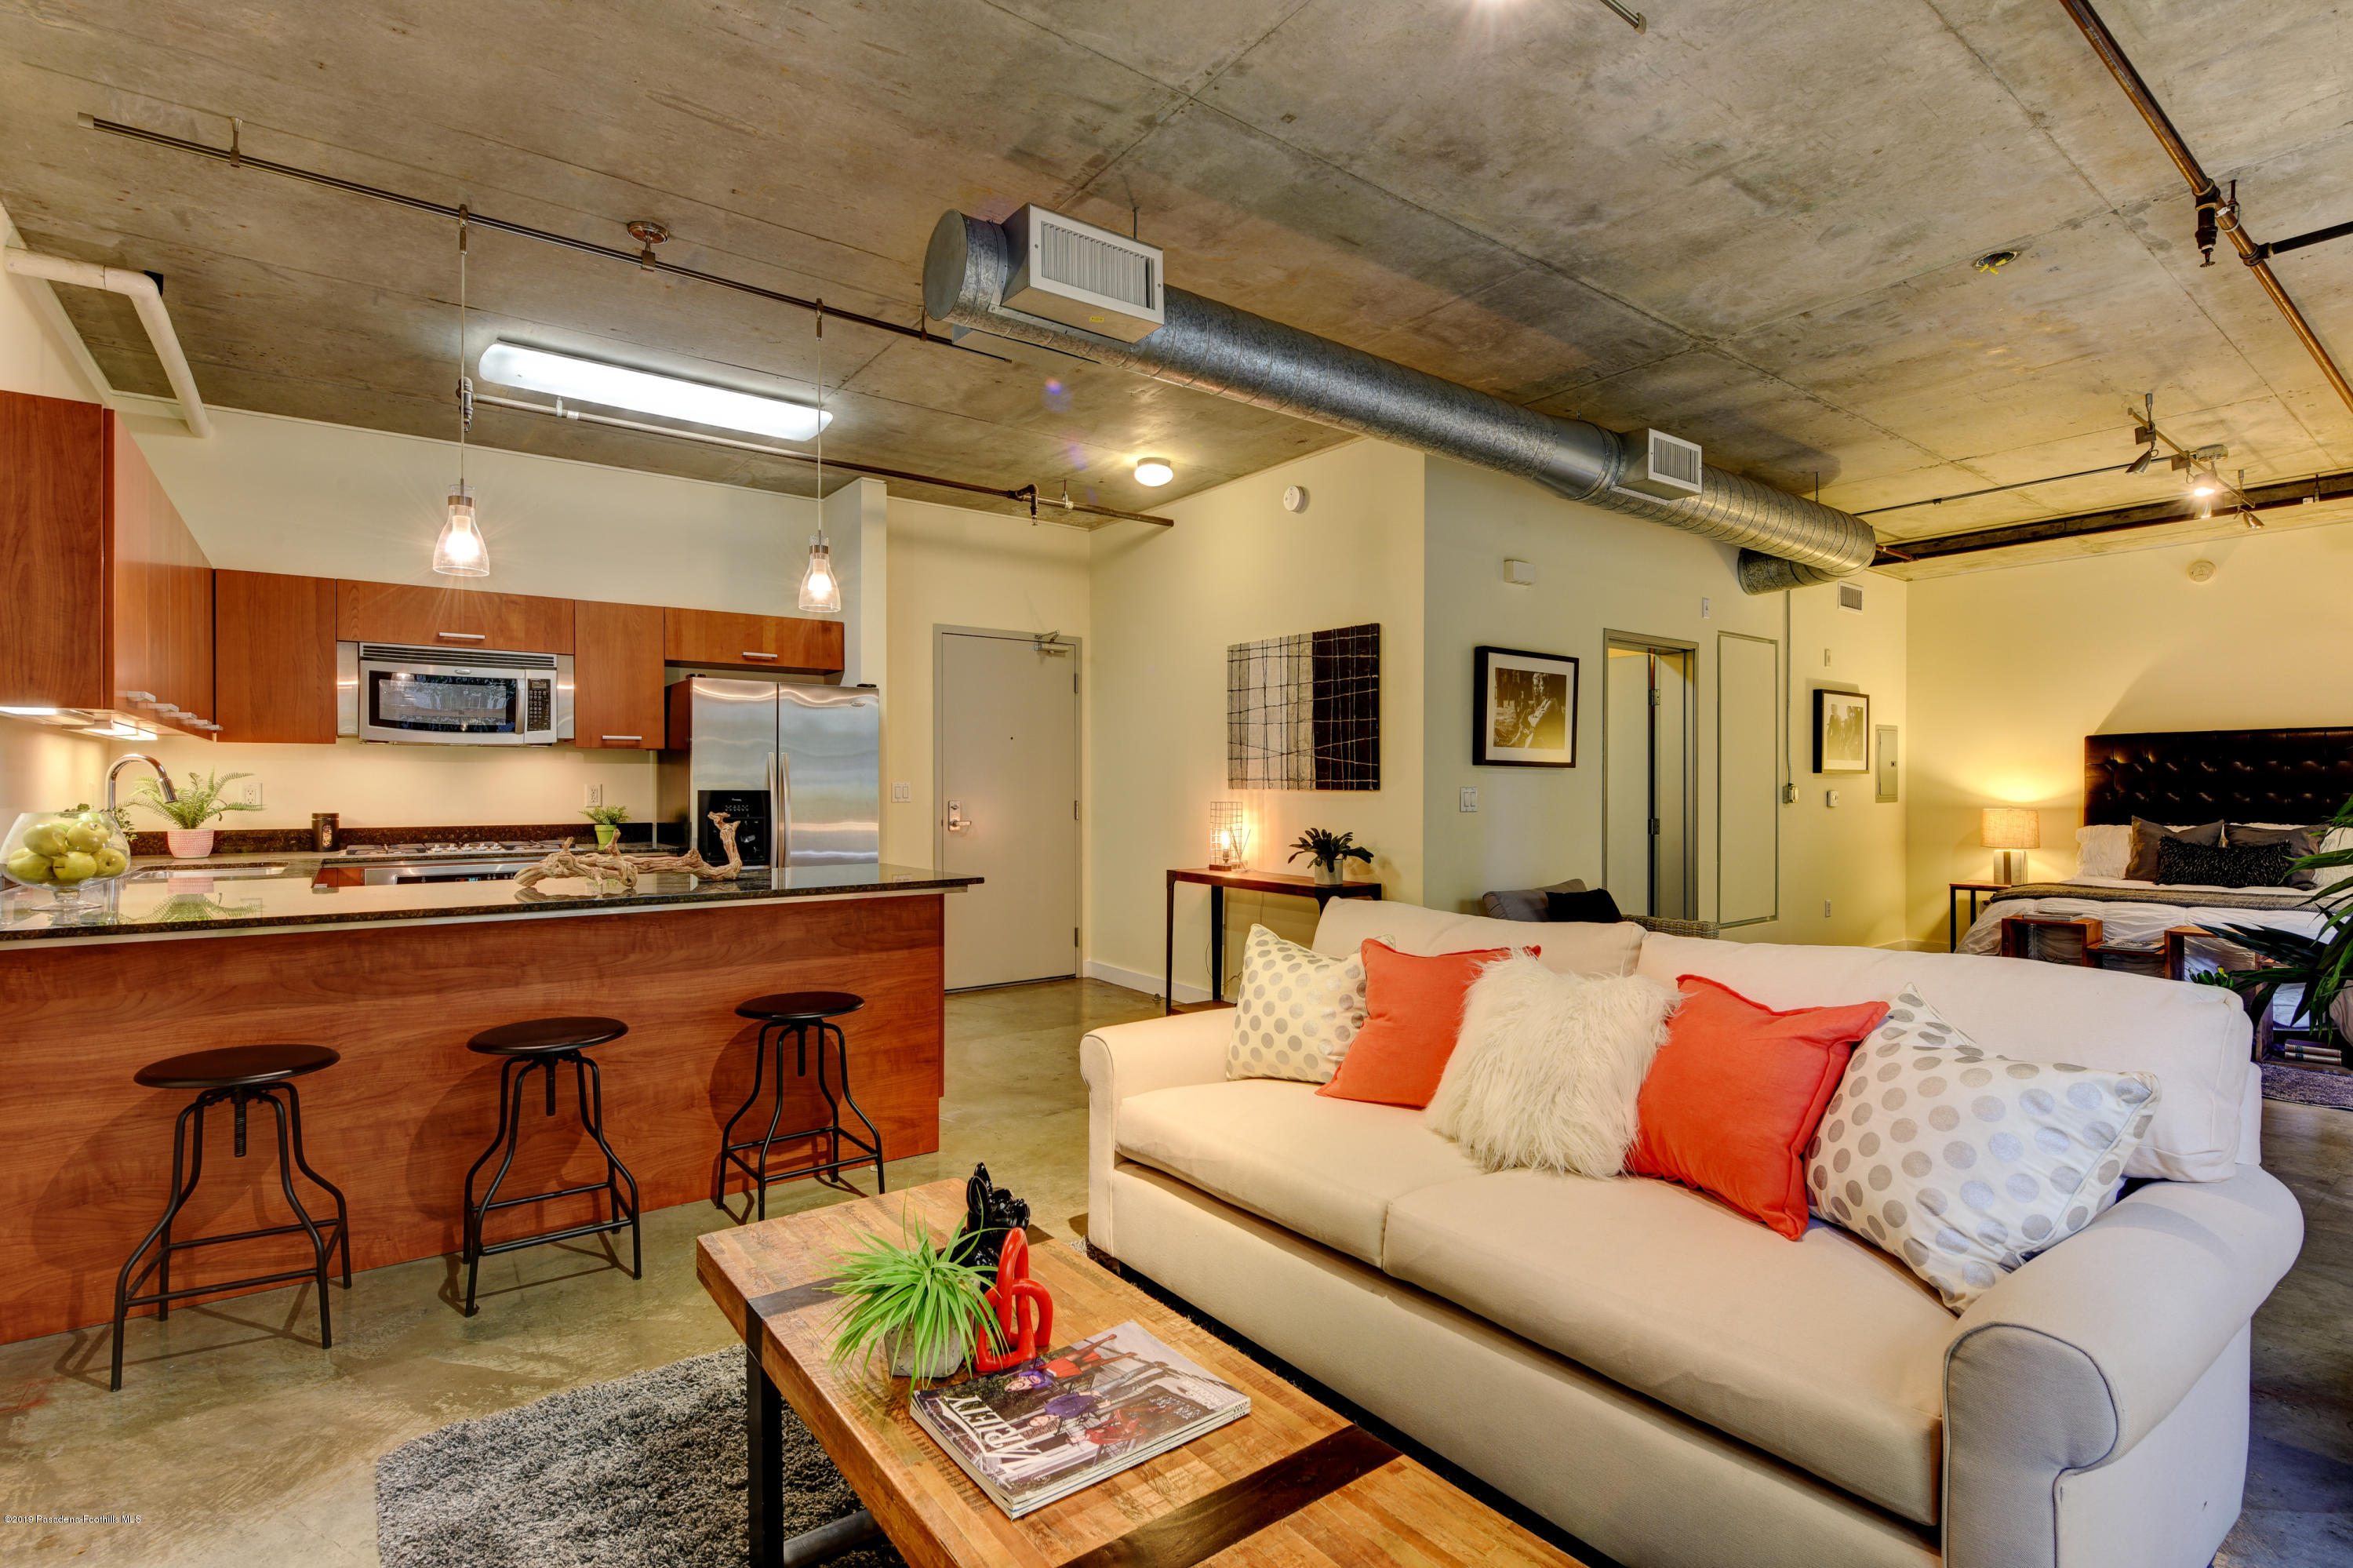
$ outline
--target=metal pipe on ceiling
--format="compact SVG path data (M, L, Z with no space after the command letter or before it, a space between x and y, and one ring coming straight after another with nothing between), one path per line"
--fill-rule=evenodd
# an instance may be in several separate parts
M2199 518L2193 502L2178 495L2160 501L1940 536L1892 541L1881 548L1874 565L1900 565L2063 539L2071 539L2210 519ZM2241 503L2223 515L2249 514L2353 499L2353 470L2245 487Z
M1862 570L1872 563L1877 541L1869 524L1846 513L1786 493L1714 467L1704 468L1699 497L1667 501L1618 488L1630 462L1627 443L1616 433L1586 422L1549 416L1178 289L1160 288L1165 323L1130 344L1003 308L1003 291L1012 270L1010 240L1002 226L950 210L934 229L924 264L925 305L930 316L1023 342L1079 352L1103 364L1359 434L1377 436L1532 481L1565 498L1662 523L1740 547L1740 583L1752 595L1822 582Z
M2219 228L2229 239L2298 340L2302 343L2348 409L2353 411L2353 387L2272 270L2266 257L2275 249L2255 243L2238 217L2235 200L2226 201L2089 0L2060 0L2156 136L2191 190L2200 215L2200 243L2211 253L2208 227ZM2320 231L2316 238L2330 238L2330 231Z
M183 419L192 433L203 439L213 433L211 422L154 279L143 272L47 255L11 247L5 250L5 270L15 274L114 292L131 300L180 406Z
M836 459L826 459L826 466L887 479L895 479L996 498L1028 506L1030 517L1039 517L1042 509L1173 527L1173 518L1127 512L1093 503L1040 495L1035 483L1014 489L998 488L944 477ZM585 411L557 404L554 406L476 392L471 398L473 404L670 438L803 462L815 462L812 455L786 449Z

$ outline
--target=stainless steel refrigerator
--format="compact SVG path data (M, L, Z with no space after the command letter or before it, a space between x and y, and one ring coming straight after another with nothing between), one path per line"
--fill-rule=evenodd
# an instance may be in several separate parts
M880 702L874 690L695 676L670 685L667 741L658 769L657 812L667 841L693 844L713 863L724 859L710 812L724 810L739 826L737 845L745 865L810 867L876 863L879 859Z

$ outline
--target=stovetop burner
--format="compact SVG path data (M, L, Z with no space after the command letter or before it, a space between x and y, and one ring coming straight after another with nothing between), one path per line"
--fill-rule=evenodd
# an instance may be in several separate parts
M350 844L335 858L353 859L404 859L553 853L562 847L562 841L554 839L526 841L490 841L389 844Z

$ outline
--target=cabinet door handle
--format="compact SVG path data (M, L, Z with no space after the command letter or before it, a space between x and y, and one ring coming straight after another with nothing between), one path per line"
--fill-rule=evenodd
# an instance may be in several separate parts
M617 741L639 742L643 739L640 735L602 735L599 739L609 742Z
M479 642L486 640L485 634L456 632L444 630L436 632L437 638L444 640L475 641Z
M779 655L776 653L753 651L741 651L741 656L746 659L773 661L778 659Z

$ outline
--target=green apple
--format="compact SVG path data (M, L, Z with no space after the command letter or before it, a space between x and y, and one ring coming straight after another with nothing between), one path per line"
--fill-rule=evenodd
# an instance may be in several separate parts
M22 848L10 856L6 863L7 874L25 884L45 884L52 880L49 859L27 848Z
M92 853L97 867L97 875L111 877L118 875L127 869L128 857L122 851L109 845L102 845Z
M85 817L66 827L64 834L67 844L72 849L87 853L95 852L106 843L111 835L104 825Z
M76 851L71 851L51 861L51 875L59 885L74 885L88 879L98 872L97 862L91 854Z
M23 842L23 847L37 854L53 858L67 853L70 847L67 841L63 826L56 823L42 823L28 830Z

